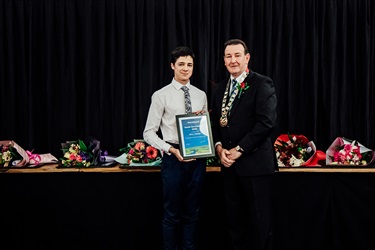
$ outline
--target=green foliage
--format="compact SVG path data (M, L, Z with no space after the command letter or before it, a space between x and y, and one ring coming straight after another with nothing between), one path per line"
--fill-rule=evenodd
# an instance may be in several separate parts
M206 160L206 166L219 166L221 165L220 160L218 156L214 156L212 157L208 157Z

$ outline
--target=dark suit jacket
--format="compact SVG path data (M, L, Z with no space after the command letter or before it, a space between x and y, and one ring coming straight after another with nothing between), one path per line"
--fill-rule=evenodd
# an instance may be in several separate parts
M222 101L228 80L220 82L215 90L212 101L211 122L214 143L220 141L225 149L230 149L238 145L243 148L245 152L233 165L240 176L254 176L274 173L277 168L276 156L271 139L271 134L275 128L277 115L276 110L277 100L274 85L272 79L251 71L245 81L249 87L239 98L238 95L232 105L228 119L228 125L222 128L219 123L222 107ZM226 169L224 166L221 170L225 173Z

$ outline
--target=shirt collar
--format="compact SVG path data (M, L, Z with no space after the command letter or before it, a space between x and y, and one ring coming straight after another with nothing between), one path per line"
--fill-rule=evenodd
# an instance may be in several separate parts
M236 78L234 78L231 74L230 77L232 83L233 79L236 79L238 83L238 77L239 79L242 75L246 74L246 69L243 73Z
M178 82L173 78L171 84L172 82L172 84L177 90L181 89L182 85L183 86L189 87L187 88L190 89L190 81L186 84L184 85Z

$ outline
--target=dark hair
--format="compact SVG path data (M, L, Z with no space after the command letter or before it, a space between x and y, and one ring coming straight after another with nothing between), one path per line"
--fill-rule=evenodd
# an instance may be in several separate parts
M176 64L175 63L179 57L191 56L194 63L195 56L193 52L189 47L181 46L182 47L178 47L173 50L171 56L171 63L174 64Z
M245 42L239 39L233 39L226 41L224 44L224 52L226 48L226 47L230 45L234 45L241 44L244 48L244 53L245 55L249 53L248 47L246 46Z

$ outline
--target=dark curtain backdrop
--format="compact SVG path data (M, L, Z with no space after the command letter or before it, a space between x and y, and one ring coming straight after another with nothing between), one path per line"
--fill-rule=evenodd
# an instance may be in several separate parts
M339 136L356 139L368 147L375 149L374 107L375 41L375 1L368 0L178 0L0 0L0 93L1 107L0 140L12 139L25 148L38 153L50 152L61 158L60 143L67 140L82 139L92 135L100 140L103 149L108 149L111 155L119 155L119 149L134 138L141 138L153 92L169 83L172 78L169 55L174 47L181 45L190 46L196 53L196 61L192 83L206 92L210 101L215 84L227 76L223 60L223 44L229 38L241 38L248 44L251 55L251 68L255 71L270 76L277 86L279 120L275 135L288 132L305 135L317 145L318 149L325 151L334 139Z

